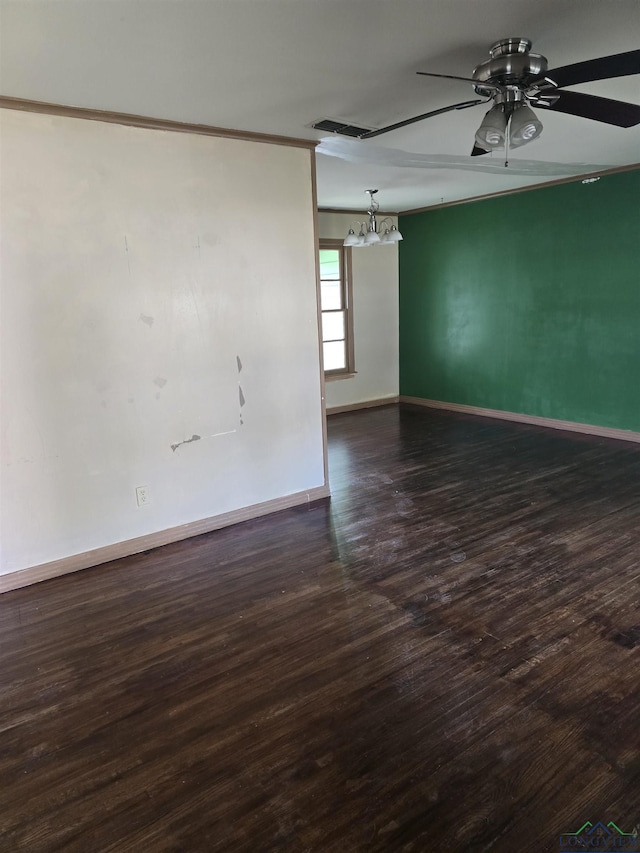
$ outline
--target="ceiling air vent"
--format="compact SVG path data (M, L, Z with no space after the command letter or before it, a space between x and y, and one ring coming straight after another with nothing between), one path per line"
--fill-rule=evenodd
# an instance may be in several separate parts
M328 119L324 119L313 123L310 125L313 129L340 134L348 137L359 138L371 132L371 128L365 128L338 121Z

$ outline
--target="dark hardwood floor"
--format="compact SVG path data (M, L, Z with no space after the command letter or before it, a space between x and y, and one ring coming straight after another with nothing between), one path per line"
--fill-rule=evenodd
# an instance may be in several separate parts
M323 851L381 851L537 853L560 850L559 836L600 820L632 833L640 817L640 446L413 408L388 407L332 417L329 422L332 501L285 512L4 595L0 600L0 851L156 852L163 851Z

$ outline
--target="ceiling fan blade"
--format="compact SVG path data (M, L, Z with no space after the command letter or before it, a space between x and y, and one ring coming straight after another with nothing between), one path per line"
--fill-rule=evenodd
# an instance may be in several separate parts
M487 102L485 99L474 99L476 100L467 101L445 107L425 113L391 125L362 134L359 139L369 139L400 128L419 122L428 118L454 110L458 110L463 109Z
M449 79L464 81L476 85L480 85L486 89L493 89L497 91L501 88L497 85L486 82L481 82L472 78L436 73L418 71L416 74L422 76L428 76Z
M640 49L627 52L585 61L561 67L547 71L544 76L535 81L533 85L539 84L541 88L545 88L545 82L551 81L559 88L597 80L615 78L640 73Z
M565 91L553 91L554 102L545 104L544 99L533 103L536 108L540 107L613 125L627 128L640 124L640 106L632 104L577 92Z
M489 151L481 147L476 144L475 143L470 156L479 156L484 155L490 153Z

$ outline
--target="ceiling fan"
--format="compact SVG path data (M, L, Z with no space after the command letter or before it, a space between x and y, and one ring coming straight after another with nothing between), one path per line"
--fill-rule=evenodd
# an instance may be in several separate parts
M479 64L469 77L418 71L419 75L459 80L471 83L476 93L482 97L441 108L374 130L328 121L320 122L313 127L360 139L368 139L450 111L463 109L493 101L476 134L472 156L483 155L503 146L519 147L538 137L542 130L542 124L529 105L627 128L640 124L640 106L629 103L572 91L565 91L565 87L603 79L608 79L640 73L640 49L581 62L549 70L545 56L531 52L532 43L528 38L503 38L491 47L489 59Z

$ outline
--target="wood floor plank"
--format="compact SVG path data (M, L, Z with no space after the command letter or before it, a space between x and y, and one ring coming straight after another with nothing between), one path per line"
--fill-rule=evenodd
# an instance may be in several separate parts
M555 853L560 835L593 820L612 821L630 833L640 822L640 445L398 405L333 416L329 422L331 500L283 512L8 594L0 599L0 851L154 853L229 851L480 853Z

